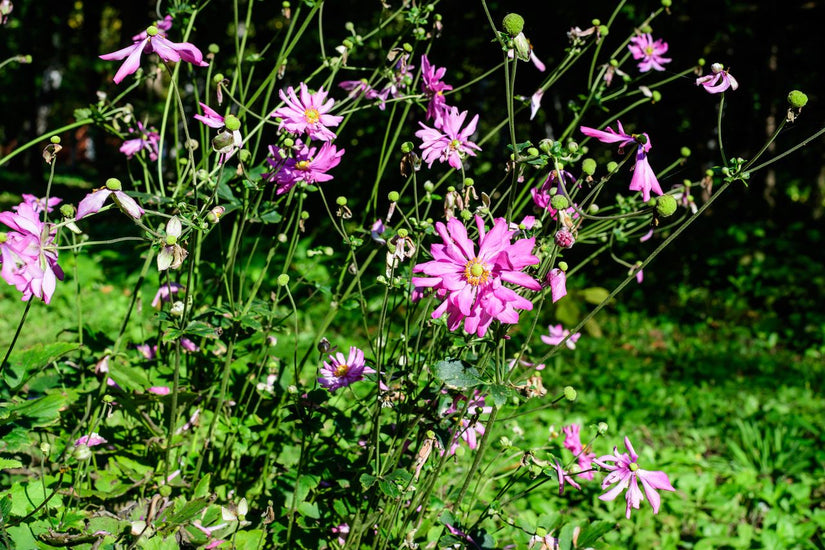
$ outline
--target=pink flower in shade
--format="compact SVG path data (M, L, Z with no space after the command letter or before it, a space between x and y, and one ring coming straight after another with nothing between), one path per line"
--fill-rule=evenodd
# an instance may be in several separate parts
M640 72L647 72L652 69L658 71L665 71L663 63L668 63L672 60L661 56L668 51L668 44L661 39L654 41L650 33L645 33L631 38L628 48L635 60L641 60L638 64L638 68Z
M350 532L350 528L347 523L343 523L337 526L332 527L331 531L337 538L337 542L342 548L345 545L347 536Z
M137 133L138 137L124 141L119 150L119 151L127 156L127 158L131 158L140 151L144 150L148 151L150 159L153 161L157 160L159 152L159 141L160 137L158 133L152 129L147 129L139 120L137 123L137 130L129 127L129 133Z
M416 265L412 273L423 273L428 277L412 277L412 284L419 293L424 288L432 288L443 301L432 314L432 318L438 318L448 312L448 330L456 330L463 321L465 331L483 337L494 319L507 324L516 324L519 318L517 310L532 310L532 302L503 285L509 283L532 290L540 290L542 285L522 271L525 267L538 264L540 260L532 254L535 243L534 238L521 239L511 244L513 234L504 218L496 219L493 227L488 233L481 217L475 216L479 237L478 252L474 243L468 238L466 226L456 218L451 218L446 225L436 222L436 229L444 244L432 244L430 250L434 260Z
M113 80L117 85L128 75L134 73L140 65L140 58L143 53L156 53L162 60L173 62L184 61L200 67L209 66L203 60L202 52L191 43L177 43L169 41L158 27L152 26L145 30L145 37L122 49L108 54L100 55L101 60L125 60L114 76ZM144 36L141 32L137 37Z
M27 204L31 207L35 214L39 214L45 210L50 214L54 209L53 207L62 202L62 199L55 197L49 197L47 201L46 197L39 198L34 195L24 193L22 196L23 202ZM12 207L16 212L18 207Z
M569 330L563 328L561 324L557 325L548 325L549 335L541 335L541 340L546 344L554 346L558 345L570 334ZM565 343L568 348L572 350L576 348L575 344L582 334L578 332L569 337Z
M712 73L696 79L696 86L702 85L707 92L713 94L723 92L729 88L735 91L738 87L738 83L734 77L726 70L722 64L718 63L713 63L711 67Z
M580 441L580 426L577 424L574 424L563 427L563 431L565 439L562 445L577 457L579 468L582 472L576 476L588 480L594 479L594 472L590 471L593 459L597 456L591 452L585 450Z
M196 352L200 351L200 347L191 340L183 336L180 340L181 347L184 351L191 352Z
M664 194L647 158L647 154L652 148L651 141L647 133L639 134L627 134L618 120L617 122L618 132L614 131L608 127L606 132L583 126L579 129L587 136L595 138L604 143L619 143L619 153L622 154L624 147L630 144L638 144L636 156L636 163L633 170L634 173L629 188L630 190L641 191L643 201L648 202L651 190L658 195Z
M423 128L414 134L423 141L421 147L423 160L431 167L434 161L447 162L455 169L462 169L462 158L467 155L474 156L481 148L473 142L469 141L469 137L475 132L478 119L478 115L474 116L464 129L460 129L467 115L467 111L459 113L458 108L452 107L449 112L444 114L440 129L431 128L420 122L418 124Z
M446 72L446 68L442 67L437 68L431 65L426 55L422 55L421 63L422 71L422 89L429 102L427 107L426 120L433 120L436 127L440 127L442 118L449 110L444 96L444 92L452 90L452 86L443 82L442 79Z
M637 482L641 481L644 490L644 494L652 507L654 514L658 513L660 506L660 497L656 490L675 491L665 473L660 471L648 471L640 469L637 463L638 456L632 446L627 436L624 441L628 453L619 453L615 446L613 454L600 457L593 460L595 464L610 471L601 484L603 490L612 485L614 486L598 498L604 501L614 500L623 491L627 488L626 499L626 516L629 520L631 513L631 508L639 509L643 497Z
M546 283L551 287L551 292L552 302L555 303L567 294L566 287L566 276L565 272L558 268L553 268L548 274L546 278Z
M329 128L340 124L344 117L328 114L334 104L334 99L327 100L327 92L320 88L316 93L310 94L305 83L300 83L300 99L292 86L285 91L280 90L279 95L286 105L275 110L270 116L281 118L279 129L283 129L292 134L299 135L305 133L312 139L327 141L335 139L336 135Z
M150 360L154 360L157 355L157 345L144 344L136 345L136 349L145 359Z
M74 442L74 446L86 445L87 447L91 447L99 445L107 442L108 441L95 432L93 432L88 435L85 435L79 438Z
M151 303L152 308L156 308L160 306L161 302L168 302L172 300L172 296L180 292L185 291L185 287L175 282L168 282L170 283L161 284L158 289Z
M559 485L559 495L563 494L565 483L569 484L576 489L581 490L581 486L571 477L570 473L566 471L558 461L559 460L555 460L555 468Z
M162 396L168 395L171 391L170 387L162 386L152 386L147 389L147 392Z
M63 280L64 274L58 263L58 253L54 240L56 232L52 225L40 221L39 217L30 204L23 202L17 206L16 212L7 211L0 213L0 222L12 230L5 233L0 233L0 275L9 284L22 293L22 301L29 301L33 295L48 304L56 290L56 280Z
M321 375L318 379L319 384L323 387L334 393L337 389L348 386L357 381L362 380L365 374L374 374L376 371L365 364L364 355L363 351L351 345L347 358L341 352L337 352L334 356L329 354L329 362L324 361L323 366L320 370Z
M323 143L320 148L307 146L298 139L293 149L294 155L282 159L280 149L274 146L269 147L271 157L267 158L267 162L273 168L273 172L263 174L264 178L277 183L276 195L286 194L296 183L302 181L308 184L312 184L330 181L334 177L325 173L338 165L345 151L328 142Z
M120 180L111 177L106 183L106 186L94 191L86 196L78 205L76 216L77 221L90 214L97 213L102 207L107 198L111 196L116 205L125 213L134 219L140 219L144 213L143 209L139 206L137 202L122 191Z

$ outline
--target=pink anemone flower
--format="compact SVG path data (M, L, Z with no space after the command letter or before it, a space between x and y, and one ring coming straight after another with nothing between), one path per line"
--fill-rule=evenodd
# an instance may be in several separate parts
M661 71L665 70L663 64L671 62L671 59L662 56L668 51L668 44L661 39L654 41L649 33L645 33L631 38L628 48L635 60L641 60L638 64L638 68L640 72L647 72L651 70Z
M468 139L476 130L479 115L475 115L465 128L461 128L467 115L467 111L459 113L457 107L452 107L449 112L443 115L441 129L431 128L419 122L422 129L414 134L422 140L421 148L423 160L428 163L428 168L437 160L441 162L447 162L454 168L458 170L462 168L462 159L466 156L476 156L475 151L482 150L479 146Z
M298 135L305 133L312 139L317 139L323 141L332 141L337 136L328 127L338 126L344 117L328 114L335 102L331 99L327 100L327 92L322 89L313 94L310 93L305 83L300 83L300 98L292 86L285 91L280 90L279 95L286 105L273 111L270 116L281 118L280 129L284 129L291 134Z

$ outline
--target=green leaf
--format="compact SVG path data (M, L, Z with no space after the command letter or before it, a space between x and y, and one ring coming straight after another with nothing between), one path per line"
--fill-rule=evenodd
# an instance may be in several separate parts
M317 503L301 502L297 508L298 512L302 515L314 519L320 519L320 514Z
M569 523L562 527L559 536L559 550L572 550L573 544L573 534L575 526Z
M440 379L446 386L455 389L464 389L480 385L482 382L478 371L473 367L465 367L461 361L455 360L453 361L441 361L437 363L434 368L436 377Z
M185 334L203 337L215 338L217 337L217 333L214 327L202 321L193 321L188 324L184 330Z
M500 408L502 406L512 397L518 395L514 389L503 385L490 385L487 389L496 407Z
M69 390L63 390L60 393L56 392L50 394L36 399L28 400L10 407L13 417L30 419L33 427L39 427L48 425L57 421L59 416L59 412L77 397L76 392Z
M237 550L256 550L267 547L264 543L264 532L261 530L252 530L250 531L240 531L236 533L234 540L234 548Z
M22 468L23 464L20 460L12 459L0 458L0 469Z
M271 210L261 214L260 219L262 222L267 224L278 223L283 219L282 215L276 210Z
M177 526L187 522L200 513L209 504L204 498L198 498L185 503L176 509L175 513L167 520L167 524L171 526Z
M304 502L306 499L310 491L319 485L321 477L307 474L299 476L296 486L296 497L298 502Z
M391 498L396 498L400 496L401 492L397 486L394 482L383 479L378 481L379 487L383 493L387 496Z
M209 496L210 489L211 475L210 473L207 473L197 484L193 493L193 497L197 499L200 498L205 498Z
M577 546L583 548L592 546L604 535L615 528L615 523L604 521L595 521L590 524L581 531L577 540Z
M5 378L8 385L13 388L19 386L37 372L41 370L60 357L72 351L79 349L79 345L75 343L60 342L43 345L39 344L13 354L9 360L9 367L5 373Z
M377 479L375 476L365 473L360 476L359 480L364 489L368 489L374 484Z
M110 361L110 365L109 376L123 389L128 391L131 390L144 389L152 385L146 373L145 369L136 367L117 361Z

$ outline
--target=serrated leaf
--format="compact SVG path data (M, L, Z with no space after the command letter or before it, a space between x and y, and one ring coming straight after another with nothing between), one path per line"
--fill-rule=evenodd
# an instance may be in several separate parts
M384 494L390 498L394 498L399 497L401 493L397 486L394 482L382 479L378 481L379 487Z
M11 407L12 416L30 419L33 426L44 426L52 423L58 420L60 410L76 397L73 392L66 392L68 394L54 393L35 399L29 400L17 405Z
M478 371L473 367L465 367L461 361L456 360L452 361L439 361L434 367L436 377L440 379L446 386L455 389L464 389L480 385L482 382Z
M0 458L0 469L22 468L23 464L20 460L12 459Z
M167 525L174 526L180 525L190 520L200 513L209 504L204 498L197 498L185 503L167 520Z

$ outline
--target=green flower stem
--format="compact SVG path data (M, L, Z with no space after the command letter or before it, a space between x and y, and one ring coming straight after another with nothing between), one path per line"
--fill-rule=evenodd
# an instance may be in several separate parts
M748 167L757 161L761 156L770 146L775 140L788 122L788 118L784 118L767 141L753 157L743 166L742 170L747 171Z
M756 166L757 167L750 168L750 163L746 165L744 169L748 170L752 173L756 172L788 155L805 146L812 141L825 134L825 126L808 138L787 150Z
M2 166L22 152L42 142L47 141L52 137L62 133L94 122L93 118L86 118L64 126L33 139L19 147L0 159L0 166Z
M718 107L717 126L717 137L720 154L724 166L728 166L728 161L725 153L723 140L722 135L722 123L725 99L725 92L723 91L720 95L720 102Z
M467 473L464 481L454 505L455 510L460 510L462 502L466 494L473 477L478 469L489 443L490 434L494 425L499 408L494 405L486 424L484 433L477 449L474 454L474 458L471 466Z
M127 311L122 322L121 327L113 347L112 355L116 356L118 353L129 322L132 311L137 300L140 295L140 290L147 274L150 266L154 257L154 251L150 248L147 252L145 261L140 273L138 280L135 285Z

